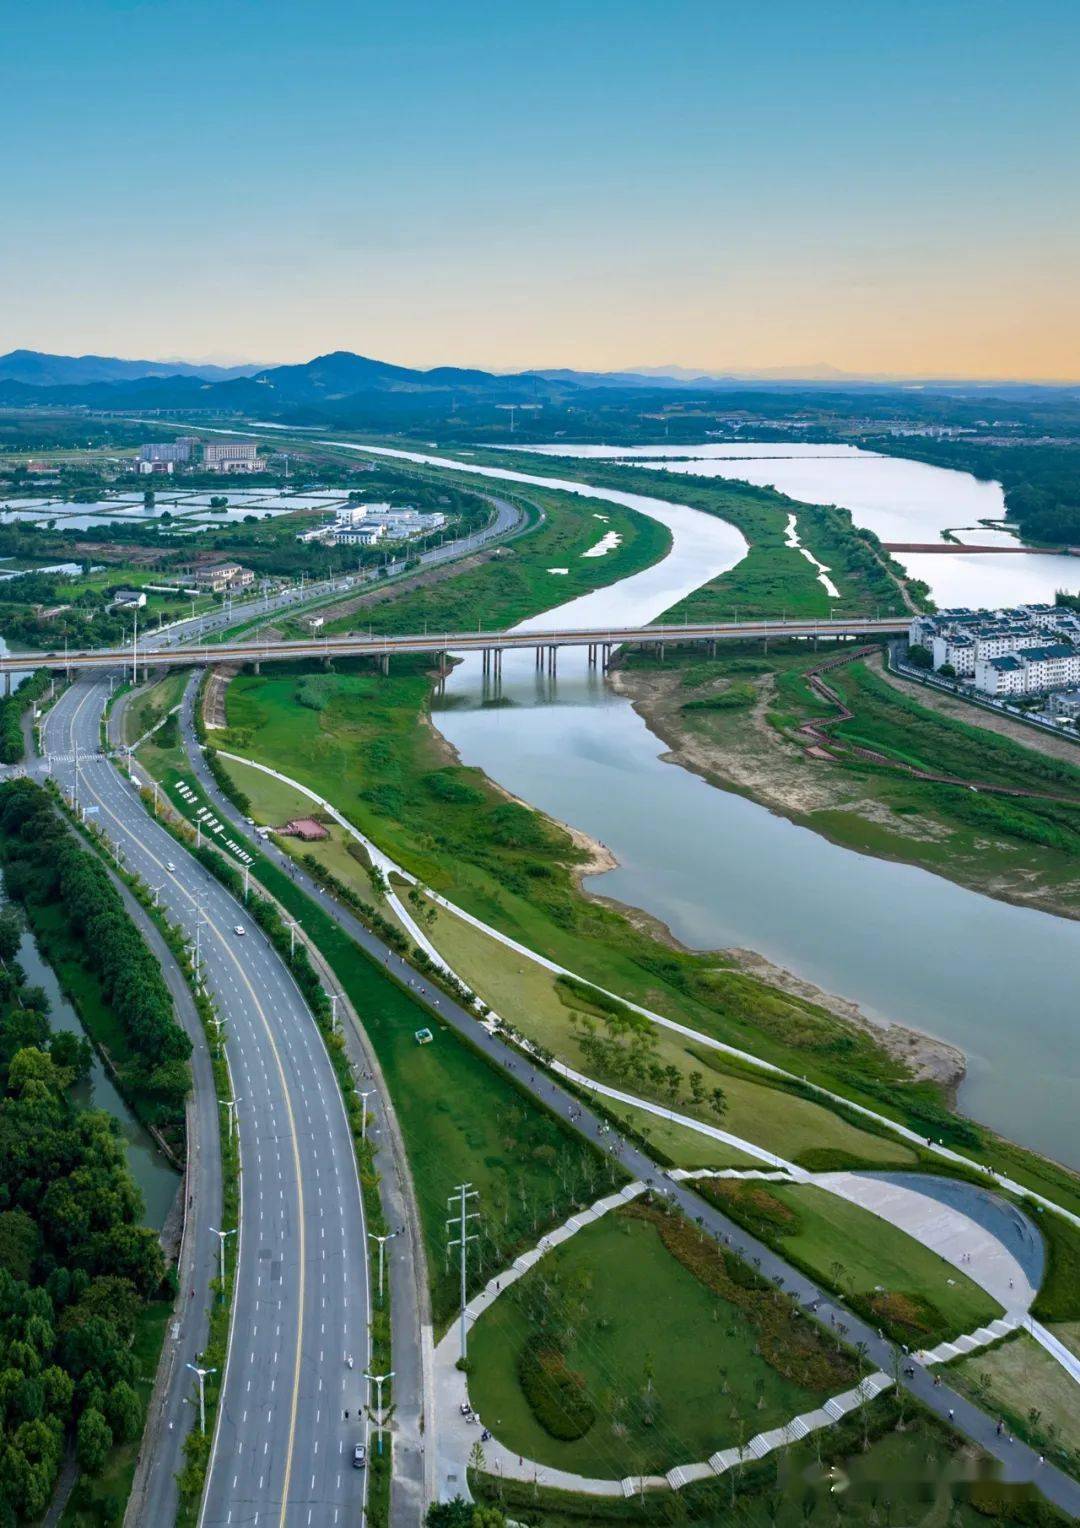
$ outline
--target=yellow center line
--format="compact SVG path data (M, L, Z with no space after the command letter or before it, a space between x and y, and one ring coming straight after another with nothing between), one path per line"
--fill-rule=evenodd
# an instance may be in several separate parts
M277 1068L285 1102L296 1176L299 1237L299 1293L293 1385L290 1413L289 1438L278 1528L285 1524L293 1457L298 1406L304 1314L305 1284L306 1280L304 1202L298 1139L290 1094L279 1051L263 1006L229 942L212 921L207 924L219 940L224 951L234 965L250 996L264 1028ZM84 781L87 790L122 832L135 839L145 854L167 875L165 865L120 819L89 781ZM92 687L71 716L70 739L74 745L74 722L93 693ZM177 880L174 884L198 912L198 900Z

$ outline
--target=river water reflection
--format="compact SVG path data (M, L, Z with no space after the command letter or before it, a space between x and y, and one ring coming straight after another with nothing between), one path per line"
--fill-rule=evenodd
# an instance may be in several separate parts
M1080 1068L1077 1028L1080 924L994 901L918 869L859 855L662 761L663 747L631 708L586 669L582 653L562 652L555 682L536 672L532 654L505 654L500 706L487 706L479 659L468 659L455 670L436 723L462 756L515 794L603 841L619 860L618 869L590 880L591 888L645 909L666 922L682 941L697 948L747 947L821 987L857 1002L870 1017L900 1021L949 1041L966 1051L969 1070L959 1098L964 1110L1018 1140L1080 1166L1075 1107ZM522 626L597 626L632 616L645 623L742 555L742 541L724 523L686 508L633 496L635 506L672 526L674 550L660 566L573 601ZM528 476L447 460L448 467L529 482ZM573 490L625 502L630 496L566 481Z

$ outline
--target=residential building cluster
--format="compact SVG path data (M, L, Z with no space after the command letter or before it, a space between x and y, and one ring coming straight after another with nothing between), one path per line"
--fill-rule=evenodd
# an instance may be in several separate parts
M982 694L994 697L1040 695L1080 685L1080 614L1056 605L1035 604L993 611L963 608L916 616L910 624L909 641L930 650L934 670L951 669L955 676Z
M445 526L448 517L440 513L423 513L413 507L398 507L385 503L350 504L339 510L333 519L298 534L300 542L321 542L331 544L369 546L383 540L395 542L412 539L439 530Z

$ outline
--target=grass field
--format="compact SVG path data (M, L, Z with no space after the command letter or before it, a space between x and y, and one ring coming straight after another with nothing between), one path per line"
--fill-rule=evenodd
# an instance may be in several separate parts
M168 674L156 683L132 696L126 705L123 720L123 736L126 743L133 744L155 725L174 707L179 704L189 676L185 670L178 670Z
M943 1322L925 1335L935 1340L970 1332L1001 1314L1001 1307L974 1282L926 1246L873 1213L812 1185L792 1186L770 1183L767 1190L778 1200L797 1212L798 1228L776 1242L785 1255L792 1255L821 1281L843 1293L869 1298L880 1285L887 1291L910 1292L931 1303L940 1312Z
M716 1297L668 1252L651 1224L612 1213L582 1231L543 1260L521 1283L558 1289L575 1311L573 1335L566 1352L568 1365L581 1376L597 1418L584 1437L568 1443L551 1437L532 1413L518 1380L516 1359L530 1332L529 1318L512 1292L494 1303L474 1327L470 1340L470 1397L484 1421L507 1447L539 1462L601 1478L617 1478L701 1459L738 1438L743 1427L755 1432L780 1424L824 1398L783 1378L757 1353L754 1329L741 1311Z
M984 1409L1005 1419L1010 1431L1075 1473L1080 1475L1080 1410L1077 1405L1077 1385L1061 1365L1025 1332L984 1353L974 1354L948 1367L947 1380L977 1401Z
M677 1101L645 1082L624 1081L606 1073L595 1080L620 1083L626 1091L670 1105L790 1159L810 1150L831 1149L871 1164L912 1165L916 1156L904 1143L857 1128L818 1103L787 1093L731 1067L721 1053L687 1041L674 1032L655 1026L657 1062L676 1067L686 1084ZM428 934L455 970L499 1014L532 1039L590 1077L597 1072L583 1052L571 1020L572 1009L561 1000L553 973L523 957L441 908ZM697 1069L724 1088L728 1109L719 1120L707 1107L694 1105L687 1079ZM707 1165L727 1149L702 1134L692 1166ZM656 1130L665 1122L653 1118L650 1139L660 1145ZM692 1131L670 1126L688 1139ZM691 1151L688 1140L682 1152Z

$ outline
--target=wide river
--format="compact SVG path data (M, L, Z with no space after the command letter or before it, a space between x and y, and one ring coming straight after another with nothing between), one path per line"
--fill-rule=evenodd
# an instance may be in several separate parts
M959 1101L964 1110L1013 1138L1080 1166L1076 1108L1080 1061L1077 1033L1080 924L986 898L919 869L859 855L660 759L664 748L629 705L586 668L583 654L566 650L554 683L535 671L532 653L504 657L502 695L513 704L486 707L479 658L456 667L437 724L462 756L515 794L596 837L613 851L619 868L590 880L591 888L645 909L665 922L683 943L698 948L746 947L825 989L857 1002L868 1017L907 1024L961 1046L969 1062ZM940 529L1001 514L1000 491L964 475L840 447L755 447L752 461L719 460L710 446L708 462L685 463L686 469L765 482L812 502L848 504L856 520L890 540L933 540ZM671 528L673 549L658 565L522 623L522 628L652 621L685 594L734 565L746 551L742 536L721 520L667 501L415 453L385 452L501 479L550 485L637 508ZM985 568L989 589L1001 588L1001 563L1025 581L1009 598L1048 598L1079 565L1061 557L1040 573L1029 566L1045 559L1017 557L921 557L919 568L940 602L993 603L1002 596L975 586ZM806 545L813 547L811 510L798 523ZM961 593L957 562L969 564ZM886 517L903 518L902 536Z

